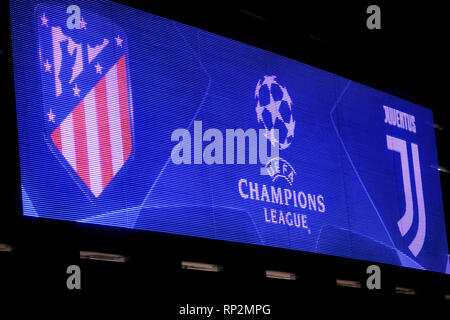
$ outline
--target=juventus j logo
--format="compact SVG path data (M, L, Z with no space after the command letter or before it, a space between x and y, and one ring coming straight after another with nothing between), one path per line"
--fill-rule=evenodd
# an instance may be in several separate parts
M413 221L413 203L409 165L407 147L406 141L392 136L386 135L387 143L387 149L400 153L401 166L402 172L405 201L405 213L397 222L401 235L404 236L411 228ZM417 144L411 143L411 147L414 173L414 178L416 193L418 212L418 228L414 238L408 247L414 256L417 256L423 247L426 231L426 217L424 203L419 156L418 148Z

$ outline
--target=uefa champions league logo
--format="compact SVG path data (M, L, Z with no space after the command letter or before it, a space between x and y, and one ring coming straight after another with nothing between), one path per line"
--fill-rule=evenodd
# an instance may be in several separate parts
M279 150L287 149L291 144L293 140L296 122L293 118L292 101L286 88L278 83L275 75L270 76L266 75L263 81L259 80L256 87L254 96L256 100L257 104L255 109L258 123L263 125L264 129L264 134L273 146L278 146ZM292 165L280 157L273 157L264 166L265 171L274 181L279 178L283 178L292 186L294 176L296 173Z

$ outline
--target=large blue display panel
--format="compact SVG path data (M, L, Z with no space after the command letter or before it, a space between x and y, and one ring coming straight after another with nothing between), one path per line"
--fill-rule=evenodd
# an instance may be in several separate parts
M290 59L185 25L107 1L77 1L77 7L69 7L73 1L21 1L11 1L11 22L24 215L146 230L301 250L449 273L450 269L432 115L431 111L406 101Z

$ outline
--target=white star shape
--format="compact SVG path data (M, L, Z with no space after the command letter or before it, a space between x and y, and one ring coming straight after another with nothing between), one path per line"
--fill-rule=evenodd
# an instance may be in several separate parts
M96 72L96 73L101 74L102 74L102 71L103 67L97 62L96 66L95 64Z
M48 117L48 121L51 122L55 123L53 122L55 122L55 114L53 114L51 107L49 113L47 113Z
M291 119L291 121L290 122L285 124L288 131L287 132L287 137L291 137L290 136L294 137L294 133L295 125L296 122L295 121Z
M52 65L48 62L48 58L44 64L43 64L45 68L45 72L51 72L51 67Z
M267 84L270 90L271 85L274 83L276 83L276 76L274 75L270 76L264 76L264 79L263 84Z
M87 22L83 19L85 18L81 17L80 24L81 24L81 28L85 30L86 30L86 28Z
M265 135L271 143L273 146L277 146L278 144L278 148L280 146L278 137L277 139L277 135L279 136L279 132L278 132L276 136L275 132L277 131L274 131L279 129L271 128L273 129L268 130L266 129Z
M120 35L116 35L118 36L115 38L117 46L122 47L123 38L122 40L120 37Z
M259 106L256 107L257 118L258 122L263 122L262 111L263 113L264 107L260 106Z
M79 94L81 90L77 87L77 84L75 84L75 87L73 88L74 94L74 96L80 97L80 96Z
M276 119L279 118L281 121L282 119L280 112L279 114L279 110L281 103L281 101L273 101L266 106L267 110L271 113L272 119L272 124L274 127Z
M42 22L41 25L42 26L47 26L48 28L48 19L45 14L44 12L43 15L40 17Z

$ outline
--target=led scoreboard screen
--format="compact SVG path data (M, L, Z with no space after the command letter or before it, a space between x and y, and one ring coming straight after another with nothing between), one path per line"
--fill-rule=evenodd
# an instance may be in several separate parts
M412 103L285 57L173 21L108 1L51 1L15 0L10 2L11 27L23 208L24 215L246 243L325 254L448 273L450 269L432 112Z

